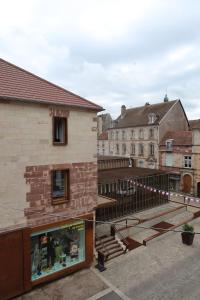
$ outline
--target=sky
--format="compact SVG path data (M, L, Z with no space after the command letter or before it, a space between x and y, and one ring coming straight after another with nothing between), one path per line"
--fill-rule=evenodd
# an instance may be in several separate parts
M170 100L179 99L181 100L189 119L200 118L200 0L66 0L0 0L0 57L11 62L90 100L100 105L115 118L120 114L120 109L123 104L128 108L144 105L147 101L151 104L162 102L166 92Z

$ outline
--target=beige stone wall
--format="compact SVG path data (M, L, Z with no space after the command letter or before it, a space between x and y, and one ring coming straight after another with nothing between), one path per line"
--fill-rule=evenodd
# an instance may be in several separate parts
M96 135L97 137L96 128L97 124L93 121L97 113L78 110L69 109L68 126L68 144L65 146L52 146L52 116L50 116L50 107L46 105L30 104L11 102L9 103L5 101L0 103L0 227L20 223L24 221L24 214L23 210L29 206L26 200L26 193L30 191L30 186L26 184L24 176L26 166L60 164L66 163L91 162L96 163ZM67 110L65 107L60 108Z
M158 127L156 126L147 126L145 127L124 128L120 129L113 129L109 130L109 138L110 150L109 155L119 156L130 157L130 154L133 158L133 159L137 160L137 166L139 166L139 161L143 161L143 167L147 167L145 168L151 167L148 161L145 161L148 159L149 155L149 144L152 143L154 144L155 156L155 158L157 161L153 167L157 168L158 166ZM143 144L144 148L144 155L142 156L139 155L139 144ZM131 143L135 144L135 155L131 154ZM150 128L154 129L154 137L150 139ZM126 154L123 154L122 149L122 145L126 143ZM144 134L143 138L140 138L139 133L141 128L142 129L143 129ZM117 155L116 148L116 144L120 145L119 146L119 152ZM118 132L118 140L116 137L116 132ZM132 136L132 130L134 130L134 136ZM124 139L123 136L123 130L124 132Z
M194 187L195 195L198 195L197 186L200 181L200 129L194 129L192 130L193 144L192 150L193 154L193 159L192 157L195 166L194 179Z

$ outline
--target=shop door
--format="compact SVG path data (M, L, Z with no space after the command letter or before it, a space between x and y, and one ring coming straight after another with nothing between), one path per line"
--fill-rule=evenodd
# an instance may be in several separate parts
M200 199L200 182L198 182L197 185L197 197L199 197Z
M0 265L1 263L0 272L0 299L3 300L8 299L17 295L21 294L23 291L23 245L22 230L6 233L0 234Z
M190 193L191 191L192 180L191 176L187 174L188 175L184 175L183 178L183 190L181 190L185 193Z

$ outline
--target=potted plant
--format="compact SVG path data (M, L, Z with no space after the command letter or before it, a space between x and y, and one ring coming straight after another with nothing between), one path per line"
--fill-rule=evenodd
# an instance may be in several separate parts
M182 228L183 230L182 234L181 232L182 238L182 242L187 245L192 245L194 237L194 230L193 226L186 223L187 224L184 224Z

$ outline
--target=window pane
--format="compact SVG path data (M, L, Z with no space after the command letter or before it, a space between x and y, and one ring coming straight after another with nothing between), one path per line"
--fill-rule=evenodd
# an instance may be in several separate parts
M61 118L55 117L54 120L54 142L63 143L65 142L66 121L65 118Z
M53 197L64 197L65 191L65 171L53 171Z
M61 227L54 228L41 232L33 233L31 236L31 257L32 281L33 281L51 274L68 268L81 262L85 261L85 225L83 221L65 225Z

